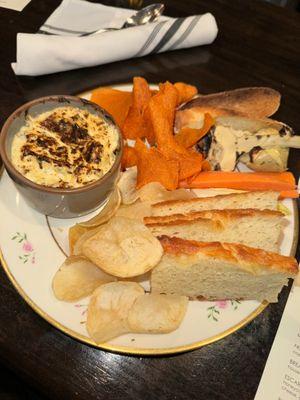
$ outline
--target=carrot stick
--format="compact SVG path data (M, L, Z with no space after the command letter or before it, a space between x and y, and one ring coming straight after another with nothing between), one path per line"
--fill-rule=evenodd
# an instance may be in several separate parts
M251 173L229 172L214 171L210 172L201 172L195 177L189 180L181 182L180 186L188 188L226 188L244 190L273 190L282 192L295 190L296 185L294 176L289 172L284 172L280 173L272 172L267 173L261 172Z
M297 190L292 190L288 191L281 191L280 194L279 198L281 199L286 198L298 198L299 196L299 194Z

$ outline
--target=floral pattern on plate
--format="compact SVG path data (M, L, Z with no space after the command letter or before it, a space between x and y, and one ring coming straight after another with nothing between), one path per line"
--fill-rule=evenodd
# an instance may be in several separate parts
M32 244L28 239L26 233L23 233L17 232L12 236L11 240L13 240L17 242L17 243L21 245L20 247L22 251L20 255L18 256L20 260L21 260L23 264L30 262L35 265L35 255L34 248Z
M219 320L220 315L221 311L222 310L226 309L231 306L232 310L234 310L234 311L238 309L238 306L242 303L238 300L220 300L214 302L214 305L207 307L207 318L212 320L213 321L218 322Z

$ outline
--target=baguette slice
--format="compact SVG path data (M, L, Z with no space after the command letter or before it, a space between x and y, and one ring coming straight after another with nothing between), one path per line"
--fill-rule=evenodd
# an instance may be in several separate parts
M229 209L243 209L248 208L264 210L263 209L277 210L279 192L271 191L254 191L252 192L239 193L223 195L219 195L212 197L197 198L186 200L177 200L160 202L152 205L152 214L155 216L160 216L172 214L185 214L191 212L210 210L214 209L218 210Z
M174 294L188 297L192 299L220 300L231 299L256 300L260 301L277 302L279 293L283 286L287 284L289 278L295 278L298 272L296 259L242 245L216 242L204 243L163 236L159 239L164 249L164 255L159 264L152 270L151 279L151 289L152 293Z
M144 224L149 228L153 235L158 236L165 235L204 242L210 242L215 241L244 244L252 247L264 249L270 251L278 252L281 238L281 232L284 220L283 214L277 211L267 210L240 209L236 210L213 210L190 213L185 215L176 214L159 217L144 217Z
M276 112L280 104L280 93L271 88L263 87L251 87L249 88L243 88L222 92L205 95L200 95L183 105L176 113L176 126L179 130L183 126L197 127L201 128L203 123L204 113L209 112L214 118L223 115L237 115L246 116L250 118L264 118L270 116Z

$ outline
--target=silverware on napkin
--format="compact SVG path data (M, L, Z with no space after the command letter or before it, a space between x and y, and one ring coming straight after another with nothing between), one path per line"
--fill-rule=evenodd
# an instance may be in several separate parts
M147 24L145 23L155 22L164 11L164 4L160 3L155 3L141 9L131 16L127 18L124 24L119 28L106 28L91 32L82 34L81 36L87 36L100 33L132 27Z

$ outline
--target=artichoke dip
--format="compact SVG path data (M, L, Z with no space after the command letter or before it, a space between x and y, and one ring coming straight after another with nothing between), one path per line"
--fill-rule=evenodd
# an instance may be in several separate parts
M100 117L87 111L72 107L59 107L34 117L28 116L25 124L15 136L12 145L12 163L19 172L28 179L38 184L50 187L61 188L77 188L96 181L109 171L114 163L118 149L118 132L116 128Z

